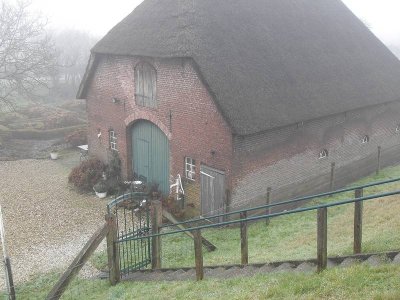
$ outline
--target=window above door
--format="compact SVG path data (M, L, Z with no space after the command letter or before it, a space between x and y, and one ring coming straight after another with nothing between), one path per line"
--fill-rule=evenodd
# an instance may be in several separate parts
M153 108L157 107L156 89L157 81L157 76L155 68L150 64L146 62L142 62L137 64L135 68L135 98L136 104L141 106Z

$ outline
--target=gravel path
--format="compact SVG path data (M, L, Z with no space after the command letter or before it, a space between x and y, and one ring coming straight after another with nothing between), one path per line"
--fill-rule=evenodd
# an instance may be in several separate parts
M67 154L58 161L42 160L0 161L0 202L3 208L8 254L11 259L14 276L14 280L18 283L27 279L34 274L46 272L53 269L67 266L89 238L104 222L105 207L109 199L101 200L90 194L79 194L68 186L67 179L71 166L79 162L79 154L76 152ZM5 283L0 278L0 286Z

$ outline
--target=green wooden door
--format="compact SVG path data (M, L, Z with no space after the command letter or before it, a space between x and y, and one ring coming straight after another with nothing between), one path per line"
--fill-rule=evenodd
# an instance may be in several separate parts
M133 157L132 161L133 165L133 171L139 180L143 181L149 184L152 183L158 183L160 191L164 194L169 194L169 141L165 134L153 123L146 121L139 121L132 127L132 151Z

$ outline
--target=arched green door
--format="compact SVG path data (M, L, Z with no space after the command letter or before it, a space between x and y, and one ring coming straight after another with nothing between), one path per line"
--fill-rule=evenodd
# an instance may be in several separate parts
M169 141L165 134L154 124L148 121L143 120L134 124L132 130L132 161L134 174L141 180L149 184L153 183L157 183L161 192L165 195L169 193Z

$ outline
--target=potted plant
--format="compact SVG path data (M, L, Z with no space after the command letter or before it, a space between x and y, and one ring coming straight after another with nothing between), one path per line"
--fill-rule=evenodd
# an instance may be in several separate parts
M50 156L52 160L54 160L58 159L58 149L56 147L52 147L51 149Z
M95 192L96 196L100 198L101 199L106 197L107 196L107 192L108 188L106 182L104 180L100 180L99 182L94 185L93 189Z

